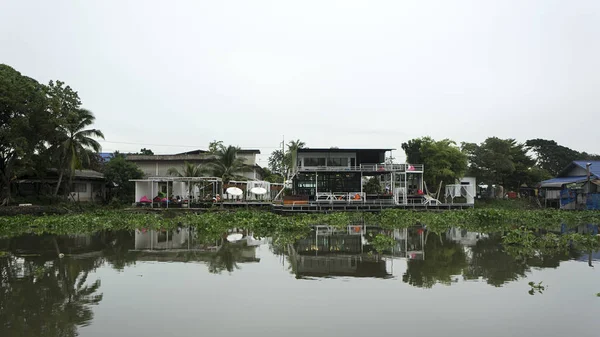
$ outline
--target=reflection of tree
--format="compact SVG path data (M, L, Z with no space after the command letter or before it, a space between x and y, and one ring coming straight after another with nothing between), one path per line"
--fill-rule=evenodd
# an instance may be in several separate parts
M93 317L91 306L99 303L102 299L102 295L97 293L100 286L100 279L92 283L87 282L88 273L99 265L100 258L78 259L67 258L59 261L53 261L39 257L31 258L18 258L13 255L0 257L0 336L77 336L77 326L83 326L89 324Z
M428 241L424 248L425 252L425 260L408 260L407 265L407 269L403 277L403 281L414 286L429 288L437 283L450 284L453 275L461 275L462 271L467 265L466 255L461 245L451 241L444 241L438 234L432 233L428 236Z
M476 279L480 277L486 280L488 284L495 286L501 286L506 283L524 277L531 267L552 268L557 268L561 261L568 260L571 256L576 256L574 252L569 252L562 249L554 249L550 247L543 249L534 249L530 247L509 245L503 247L501 238L498 234L478 241L472 248L472 256L468 268L465 269L463 275L467 279Z
M128 231L117 231L115 232L107 232L103 233L103 241L105 245L103 248L103 255L105 258L106 262L110 263L114 269L121 271L127 266L135 264L137 257L137 253L130 250L135 247L135 238L133 233Z
M501 242L501 237L497 236L493 236L478 241L472 248L472 257L468 267L464 271L463 276L467 279L476 279L480 277L486 280L488 284L495 286L500 286L507 282L516 280L524 275L529 270L524 261L517 259L504 251Z
M237 263L243 260L243 253L245 249L255 249L253 248L244 246L240 244L231 244L225 241L225 243L221 246L217 252L212 255L210 259L208 264L209 272L218 274L224 271L232 272L236 269L240 269Z

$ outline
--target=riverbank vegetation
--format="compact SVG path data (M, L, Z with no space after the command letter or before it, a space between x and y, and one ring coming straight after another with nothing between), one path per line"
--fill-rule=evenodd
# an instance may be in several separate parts
M342 228L350 224L364 224L378 226L386 230L422 225L429 231L440 233L454 227L476 232L489 233L504 233L508 243L515 244L520 242L529 246L541 244L548 246L549 241L537 242L537 234L544 232L559 232L585 224L600 224L600 211L563 212L554 210L524 211L492 209L472 209L472 210L440 212L419 212L403 210L389 210L378 213L351 213L303 214L290 216L278 215L270 212L248 211L215 211L196 214L171 211L164 211L160 213L135 213L117 210L113 211L101 210L76 214L51 215L45 216L21 215L10 217L0 217L0 237L11 237L26 234L81 234L107 230L162 229L168 230L180 227L192 227L200 237L212 240L232 228L242 228L253 232L259 237L288 235L296 233L303 234L308 232L312 225L327 225ZM600 237L586 235L577 238L587 249L592 248L600 249ZM557 245L567 244L567 241L556 241Z

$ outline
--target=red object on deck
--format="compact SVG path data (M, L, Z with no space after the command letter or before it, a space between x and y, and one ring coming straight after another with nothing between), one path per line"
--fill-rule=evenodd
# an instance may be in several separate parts
M517 193L515 192L508 192L508 194L507 194L509 199L516 199L517 197Z

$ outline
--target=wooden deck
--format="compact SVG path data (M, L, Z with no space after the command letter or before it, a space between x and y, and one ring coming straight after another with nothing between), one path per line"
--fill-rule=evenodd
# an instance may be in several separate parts
M212 204L211 207L194 207L190 208L184 207L156 207L152 208L148 207L133 207L128 209L129 211L158 212L172 211L177 212L196 212L226 210L237 209L260 209L274 212L280 214L303 213L318 213L341 212L378 212L388 209L400 209L420 211L436 211L471 209L474 204L463 204L459 203L449 204L426 205L420 204L410 204L398 205L386 203L316 203L285 205L268 202L222 202L217 204Z

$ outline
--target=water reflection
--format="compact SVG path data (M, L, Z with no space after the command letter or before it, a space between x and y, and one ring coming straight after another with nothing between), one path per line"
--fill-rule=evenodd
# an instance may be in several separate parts
M559 267L562 261L598 259L598 253L584 254L574 251L547 250L521 251L502 245L502 235L471 232L457 228L441 233L433 233L423 226L391 230L358 224L340 228L317 226L307 235L300 238L291 235L274 238L269 245L273 253L266 249L263 241L254 239L251 234L240 230L243 239L234 243L226 241L227 233L214 242L207 242L194 231L184 228L168 231L145 230L96 233L92 235L44 236L26 236L0 240L0 336L76 336L79 328L92 322L96 305L102 306L103 291L110 292L111 275L132 270L167 270L181 273L182 280L189 276L186 272L192 270L196 278L211 273L223 276L208 275L202 282L214 282L215 291L221 291L219 283L231 274L230 280L259 284L271 282L293 282L289 289L295 289L301 281L295 279L350 278L374 278L373 282L385 282L387 287L395 287L403 283L417 288L429 288L439 285L450 285L456 282L478 280L497 287L525 278L536 269ZM277 260L277 256L288 261L291 274L273 263ZM145 286L153 289L161 281L144 277ZM574 229L578 233L593 233L596 228L584 227ZM182 263L190 263L185 269L168 268ZM94 274L97 268L102 268L105 272ZM98 275L103 275L104 290ZM244 274L245 265L252 267ZM461 291L456 286L451 291ZM136 279L135 287L141 285Z
M207 243L189 228L179 228L172 231L161 230L163 231L141 229L135 231L135 242L136 260L141 261L170 262L198 262L207 263L209 272L218 274L226 271L230 273L240 268L239 263L256 263L261 261L256 256L256 240L250 235L244 235L242 241L231 243L224 238L214 243Z
M432 232L423 227L389 230L361 225L352 225L342 229L326 226L315 226L310 234L285 247L276 247L273 251L288 255L291 271L297 278L316 277L334 277L338 276L357 277L391 278L392 274L386 260L401 258L406 259L406 269L402 276L402 281L416 287L430 288L437 284L449 285L460 280L481 280L497 287L524 277L534 268L557 268L561 262L571 259L584 259L579 252L571 250L535 250L534 254L525 254L502 245L502 235L471 232L456 227L440 234ZM393 239L393 244L383 249L374 247L373 243L376 235L385 235Z
M97 279L90 279L88 274L99 266L101 262L92 238L79 236L57 238L53 237L25 237L13 242L3 242L10 252L5 254L0 259L0 336L77 336L77 327L89 324L93 317L92 306L97 305L103 299L100 292L101 281ZM74 254L59 260L56 254L60 248L59 241L63 244L66 240L72 244L71 249L64 250ZM28 243L24 246L19 246L24 242Z

